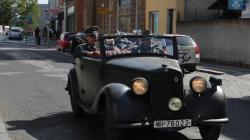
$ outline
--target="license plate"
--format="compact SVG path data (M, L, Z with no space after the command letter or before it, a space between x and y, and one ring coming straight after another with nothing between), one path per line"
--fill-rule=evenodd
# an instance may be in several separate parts
M154 128L161 128L176 127L187 127L191 126L192 123L190 122L192 122L191 119L184 119L180 120L166 120L154 121Z

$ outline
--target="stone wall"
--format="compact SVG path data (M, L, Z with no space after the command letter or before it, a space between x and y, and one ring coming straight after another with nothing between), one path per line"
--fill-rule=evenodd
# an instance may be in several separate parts
M232 19L226 20L221 20L201 22L177 22L177 33L186 34L191 36L197 42L201 49L201 61L206 59L207 60L213 60L223 62L236 64L243 65L250 65L250 30L249 26L250 24L250 20Z

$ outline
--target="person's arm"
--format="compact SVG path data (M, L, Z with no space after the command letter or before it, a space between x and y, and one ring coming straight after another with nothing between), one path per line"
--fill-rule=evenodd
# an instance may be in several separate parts
M84 45L85 44L81 44L79 45L75 48L75 49L73 54L74 58L79 58L83 56L92 57L94 53L96 55L98 55L94 52L96 51L89 51L86 44Z
M82 48L83 44L78 44L80 45L77 45L73 53L73 57L76 58L80 58L82 55L83 49Z

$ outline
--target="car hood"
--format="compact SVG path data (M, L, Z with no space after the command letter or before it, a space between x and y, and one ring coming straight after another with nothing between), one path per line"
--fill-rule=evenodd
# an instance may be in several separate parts
M181 71L179 64L177 60L167 58L159 57L130 57L128 58L118 58L107 61L107 64L110 65L131 69L133 69L139 71L154 71L156 72L164 68L165 70L166 66L168 69L172 69L176 70Z

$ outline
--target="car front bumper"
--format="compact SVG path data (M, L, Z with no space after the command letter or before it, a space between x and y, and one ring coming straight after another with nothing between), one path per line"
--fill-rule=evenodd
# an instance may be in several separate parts
M198 124L211 125L217 125L224 124L229 122L229 119L227 118L221 118L217 119L210 119L198 121Z
M138 122L134 123L115 123L113 127L116 128L123 129L127 129L144 128L154 128L154 123L152 122ZM212 119L202 120L196 121L192 120L192 124L191 128L192 126L207 125L221 125L225 124L229 122L229 119L227 118L221 118L217 119ZM185 127L164 127L166 128L161 128L164 129L174 130L178 129L187 128ZM160 128L156 128L154 129L158 129Z

